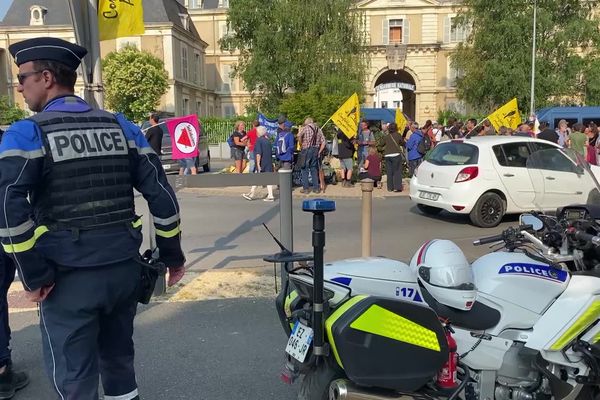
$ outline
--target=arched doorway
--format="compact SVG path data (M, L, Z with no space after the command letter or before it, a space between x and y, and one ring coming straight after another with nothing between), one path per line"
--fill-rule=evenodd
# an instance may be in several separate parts
M414 120L416 111L416 99L415 92L416 88L415 81L411 75L406 70L388 70L381 74L377 79L375 83L375 87L374 106L385 108L401 108L404 113Z

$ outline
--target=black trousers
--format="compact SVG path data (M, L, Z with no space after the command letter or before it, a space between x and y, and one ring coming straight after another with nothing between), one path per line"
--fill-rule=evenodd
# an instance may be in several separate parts
M9 288L15 277L15 266L13 261L0 248L0 368L10 363L11 361L11 351L10 346L11 332L9 324L9 318L8 301L7 297Z
M91 268L71 268L57 267L55 287L41 305L41 327L45 364L51 383L61 400L98 400L99 375L101 376L106 400L116 399L125 400L139 399L134 369L133 322L136 312L141 270L141 266L133 259L106 266Z
M385 157L387 176L387 191L403 191L403 185L402 166L403 157L400 155L393 157Z

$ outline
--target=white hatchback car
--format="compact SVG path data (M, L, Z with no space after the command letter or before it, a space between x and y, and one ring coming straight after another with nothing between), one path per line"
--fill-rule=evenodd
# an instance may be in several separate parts
M462 140L455 140L439 143L432 151L428 153L410 182L410 197L424 214L435 215L444 210L454 213L469 214L472 224L482 227L493 227L499 224L506 213L519 213L534 210L555 211L558 207L573 203L586 203L593 187L587 188L590 184L586 181L584 190L578 182L581 173L570 159L562 153L557 155L565 160L556 160L556 168L537 171L543 176L544 192L543 199L537 198L532 179L526 165L528 157L535 151L558 148L555 144L546 141L526 137L506 136L485 136ZM591 166L595 176L600 176L597 166Z

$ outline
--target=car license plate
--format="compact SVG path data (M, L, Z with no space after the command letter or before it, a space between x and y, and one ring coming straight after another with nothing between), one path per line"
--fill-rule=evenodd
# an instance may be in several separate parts
M437 201L439 197L439 195L438 193L434 193L423 191L422 190L419 194L419 197L425 199L435 201Z
M304 362L312 341L313 337L313 332L312 328L306 326L299 322L296 322L289 339L285 351L291 356L300 362Z
M163 168L164 170L168 170L171 169L171 165L167 164L163 164Z

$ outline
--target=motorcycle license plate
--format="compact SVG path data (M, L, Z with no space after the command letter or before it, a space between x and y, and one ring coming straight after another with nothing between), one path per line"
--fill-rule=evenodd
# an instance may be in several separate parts
M313 329L304 325L300 322L296 322L293 329L287 344L285 351L291 356L300 362L304 362L305 359L313 339Z
M425 199L435 201L437 201L439 197L439 194L425 191L421 191L419 194L419 197Z

